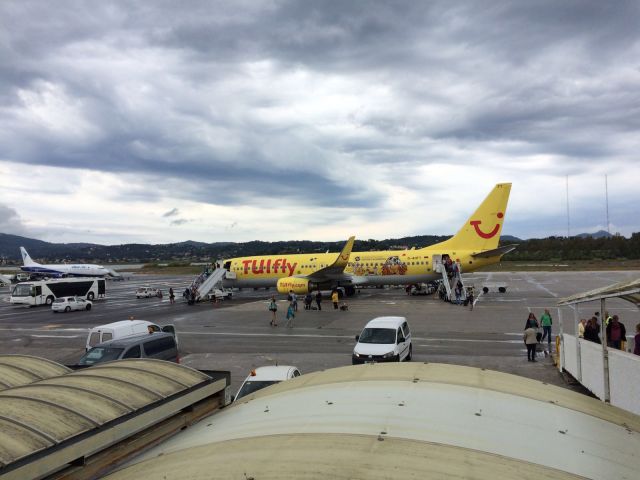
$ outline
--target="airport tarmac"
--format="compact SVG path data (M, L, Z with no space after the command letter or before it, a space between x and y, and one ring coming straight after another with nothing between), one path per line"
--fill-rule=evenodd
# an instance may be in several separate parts
M176 326L183 364L199 368L231 371L233 393L253 367L275 363L296 365L303 373L351 364L351 354L357 335L368 320L377 316L398 315L407 317L413 336L413 361L460 364L502 371L581 391L581 387L568 383L553 365L551 359L542 357L538 363L527 362L522 333L528 313L532 310L539 318L545 308L549 308L553 318L553 334L558 334L561 320L566 331L574 332L574 314L570 308L558 309L555 305L560 298L595 288L640 277L639 271L608 272L520 272L478 273L465 275L465 284L475 284L477 291L482 285L507 284L507 293L490 292L479 296L473 310L440 301L436 296L408 296L403 288L361 289L359 294L347 299L349 311L335 311L326 296L321 311L305 311L301 300L293 329L285 328L286 299L279 294L279 327L269 327L268 300L275 290L245 290L234 293L234 299L216 304L206 303L189 306L182 300L181 293L193 278L134 274L129 281L107 283L107 299L96 300L91 311L54 314L46 307L29 308L8 304L9 287L0 287L0 353L36 355L71 365L83 354L87 333L90 327L133 317ZM618 314L630 334L640 319L639 310L622 300L609 300L609 310ZM138 286L154 286L163 289L164 298L136 299L135 292ZM580 316L591 316L600 306L593 302L582 305L578 311ZM177 298L176 305L168 304L168 289L174 287Z

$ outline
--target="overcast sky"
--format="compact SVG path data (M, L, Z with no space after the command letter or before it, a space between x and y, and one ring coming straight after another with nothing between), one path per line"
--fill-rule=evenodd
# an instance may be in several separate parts
M308 239L387 238L409 235L454 233L498 181L514 183L503 232L525 238L567 234L566 175L569 179L570 233L606 230L605 177L607 173L611 230L627 235L640 230L640 2L568 1L499 2L339 1L16 1L0 1L0 231L56 242L145 243Z

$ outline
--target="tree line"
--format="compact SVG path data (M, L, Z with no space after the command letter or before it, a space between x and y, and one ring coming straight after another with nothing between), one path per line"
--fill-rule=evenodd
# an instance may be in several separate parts
M640 259L640 232L632 234L631 239L617 235L606 238L578 237L551 237L540 239L531 239L522 241L517 244L516 250L505 256L505 260L548 260L552 261L585 260L631 260Z

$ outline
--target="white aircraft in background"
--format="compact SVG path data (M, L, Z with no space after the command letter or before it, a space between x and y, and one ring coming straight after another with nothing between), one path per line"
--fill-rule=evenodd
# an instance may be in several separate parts
M7 276L0 274L0 286L9 285L11 284L11 278L8 276Z
M40 276L59 277L103 277L107 276L120 277L118 273L101 265L89 264L55 264L43 265L33 261L24 247L20 247L21 254L23 259L22 271Z

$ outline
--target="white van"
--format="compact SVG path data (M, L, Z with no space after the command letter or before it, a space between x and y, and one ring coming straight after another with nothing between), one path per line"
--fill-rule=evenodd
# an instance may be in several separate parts
M148 321L142 320L124 320L100 326L94 327L90 330L86 343L86 348L87 352L91 348L99 344L107 341L114 340L136 335L148 333L148 327L152 328L154 332L169 331L175 330L173 326L161 327Z
M355 337L357 342L352 355L352 364L356 364L380 362L391 362L410 361L412 357L412 350L411 333L405 317L394 317L390 316L376 318L367 323L361 334Z

